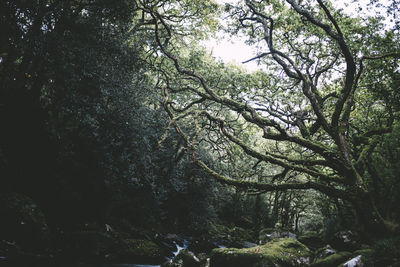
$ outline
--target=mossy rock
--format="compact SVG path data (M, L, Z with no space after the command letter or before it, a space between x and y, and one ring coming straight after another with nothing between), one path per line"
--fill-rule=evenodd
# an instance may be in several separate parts
M316 233L315 232L311 232L300 236L297 238L299 242L303 243L304 244L308 247L312 249L317 249L323 247L325 244L324 240Z
M141 264L159 264L163 262L166 258L167 252L154 242L148 240L134 239L125 239L124 242L124 248L111 256L110 260L114 262L133 262Z
M268 243L262 246L258 246L250 248L239 249L231 248L222 248L214 249L211 254L210 267L226 267L224 266L237 267L245 266L250 267L258 267L265 266L263 267L273 266L277 267L290 266L306 266L308 265L311 254L310 250L306 246L295 240L290 238L282 238L278 239L275 239Z
M1 238L10 241L16 241L24 250L33 251L42 249L46 247L50 239L50 235L44 214L36 203L29 197L25 195L17 193L0 194L0 213L1 217L0 224L0 234Z
M340 253L333 254L326 257L325 258L316 260L315 262L310 265L310 266L315 267L336 267L341 264L343 263L352 257L352 254L349 252L338 252Z

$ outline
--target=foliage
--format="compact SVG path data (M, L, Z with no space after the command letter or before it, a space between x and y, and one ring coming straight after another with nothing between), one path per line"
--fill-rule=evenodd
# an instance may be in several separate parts
M235 67L215 62L199 48L181 46L173 39L181 34L175 21L153 9L145 10L156 20L154 29L158 46L168 60L165 66L160 66L161 75L159 87L163 90L165 108L176 131L185 141L186 148L191 151L193 161L221 182L250 190L263 192L313 189L327 195L335 203L350 203L356 212L358 223L369 229L375 228L377 221L383 231L385 223L372 196L373 189L371 185L376 178L368 169L370 156L381 142L382 137L392 132L398 120L396 95L397 85L399 49L396 35L382 25L380 17L353 18L334 8L329 2L289 1L245 1L234 6L227 4L225 9L230 20L228 31L234 34L243 33L250 45L257 45L260 51L253 59L266 66L265 70L252 73L247 73ZM213 157L219 159L217 166L211 169L206 159L201 157L204 150L211 151ZM375 25L377 30L371 30L370 25Z

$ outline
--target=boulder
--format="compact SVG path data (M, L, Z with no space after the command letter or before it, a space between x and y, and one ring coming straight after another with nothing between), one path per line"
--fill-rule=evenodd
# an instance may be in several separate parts
M339 266L342 267L363 267L364 265L364 261L363 263L362 257L363 256L359 255L355 257L341 265Z
M336 267L351 258L352 254L349 252L340 252L328 256L324 258L314 261L310 266L315 267Z
M226 266L235 267L240 267L244 266L248 267L269 266L281 267L286 266L306 266L309 264L311 253L307 247L296 240L289 238L281 238L279 239L275 239L264 245L250 248L237 249L235 248L218 248L213 250L211 254L210 267L222 267Z
M324 240L316 233L315 232L311 232L302 235L297 238L299 242L303 243L304 244L309 248L314 249L322 248L325 244Z

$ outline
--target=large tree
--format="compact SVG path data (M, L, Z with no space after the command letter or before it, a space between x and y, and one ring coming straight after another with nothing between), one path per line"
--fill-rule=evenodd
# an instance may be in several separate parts
M161 60L157 66L160 70L159 86L164 96L163 105L170 117L171 124L185 141L187 151L191 151L193 161L223 183L263 192L291 190L316 190L336 200L345 201L353 205L360 223L367 229L374 227L384 230L396 230L382 216L375 203L374 186L374 175L368 167L371 163L370 156L386 134L391 134L394 125L398 124L399 66L400 49L398 33L384 25L378 16L350 17L327 1L318 0L314 1L257 1L245 0L225 8L229 18L228 29L234 34L242 34L247 37L248 44L257 47L257 55L248 61L257 60L262 70L249 74L240 69L215 62L194 44L201 32L201 28L192 16L200 14L209 19L201 21L203 26L213 24L212 13L199 11L196 7L211 5L211 1L196 1L197 5L159 2L158 5L142 4L143 15L152 23L159 48L167 61ZM215 169L201 157L204 150L212 151L221 165ZM199 28L181 27L181 22L190 22Z

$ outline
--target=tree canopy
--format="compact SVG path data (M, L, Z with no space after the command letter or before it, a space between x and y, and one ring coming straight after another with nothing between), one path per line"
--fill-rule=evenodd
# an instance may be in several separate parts
M179 26L182 18L176 19L172 13L175 5L163 4L163 11L150 5L144 5L143 10L154 22L154 30L159 49L168 60L166 67L160 66L160 75L158 85L164 96L163 105L170 118L170 123L183 138L194 162L223 183L267 192L294 189L314 189L336 199L350 202L357 210L361 222L384 222L375 204L374 180L379 178L370 171L371 158L377 151L377 147L398 123L399 42L395 30L385 27L380 17L350 17L327 1L242 1L235 5L225 4L225 11L230 23L227 28L232 34L241 33L248 37L247 42L258 46L257 56L249 60L256 60L264 67L259 71L251 73L213 61L204 51L192 44L192 39L198 39L194 30ZM210 149L225 167L218 170L211 169L199 152ZM192 19L190 14L184 19Z

